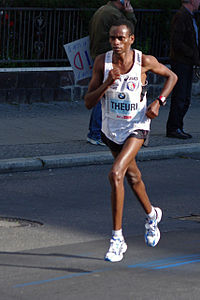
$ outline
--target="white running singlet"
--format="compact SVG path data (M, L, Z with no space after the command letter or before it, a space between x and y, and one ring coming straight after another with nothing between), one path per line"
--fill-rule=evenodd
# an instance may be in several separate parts
M104 96L101 100L102 104L102 131L106 136L109 139L118 144L123 144L124 142L130 134L139 129L144 130L150 130L150 124L151 120L146 116L146 93L141 102L141 98L142 85L141 80L141 74L142 52L134 49L135 56L134 57L134 62L133 66L129 72L120 76L120 79L115 81L111 87L107 90ZM113 68L112 59L113 51L108 51L105 56L104 77L104 81L107 79L109 71Z

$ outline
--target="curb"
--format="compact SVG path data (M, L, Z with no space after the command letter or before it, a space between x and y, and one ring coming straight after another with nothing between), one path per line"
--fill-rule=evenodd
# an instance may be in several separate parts
M200 143L194 143L192 144L185 144L173 145L154 147L142 149L141 149L137 156L137 160L146 161L144 160L164 159L178 157L191 155L194 154L200 154Z
M29 171L44 170L58 168L65 168L69 167L82 166L102 164L108 164L112 163L113 159L111 153L108 151L100 151L96 152L73 154L55 155L27 158L18 158L6 159L0 160L0 173L6 173L24 171ZM165 146L146 148L142 148L139 152L137 156L137 160L141 161L172 158L191 155L192 154L200 154L200 143L196 143L192 144L188 144Z

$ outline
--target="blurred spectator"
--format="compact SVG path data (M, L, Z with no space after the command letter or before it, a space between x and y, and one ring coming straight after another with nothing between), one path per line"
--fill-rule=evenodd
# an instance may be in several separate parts
M171 48L170 50L171 66L172 71L178 76L178 81L172 93L171 100L171 105L168 119L167 124L167 129L166 136L168 137L184 139L192 138L191 134L185 132L183 128L183 120L189 108L190 104L192 84L193 72L193 66L195 65L199 66L200 64L199 30L195 19L194 12L198 10L200 2L200 0L182 0L182 5L174 17L172 22L171 37Z

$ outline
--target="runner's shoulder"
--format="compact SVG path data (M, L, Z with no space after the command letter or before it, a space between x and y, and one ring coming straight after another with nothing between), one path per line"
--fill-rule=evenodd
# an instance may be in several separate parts
M105 55L106 54L102 54L98 55L95 59L94 64L95 69L104 69Z
M95 64L96 62L99 63L104 63L105 59L105 53L98 55L95 59Z
M154 56L150 55L142 54L142 65L145 66L149 65L150 64L158 62L156 58Z
M153 56L152 55L148 55L142 54L142 67L148 70L148 69L152 69L151 68L159 63L157 59Z

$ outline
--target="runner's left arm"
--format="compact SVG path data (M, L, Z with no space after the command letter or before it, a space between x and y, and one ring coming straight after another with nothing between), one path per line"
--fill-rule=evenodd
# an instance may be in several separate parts
M173 89L177 81L177 77L175 73L174 73L168 68L162 64L158 62L158 61L155 57L146 55L143 55L143 69L142 67L143 72L151 71L151 72L164 77L166 78L164 85L161 91L160 96L167 98ZM153 119L158 116L159 112L160 105L159 100L156 99L148 106L146 114L149 118Z

